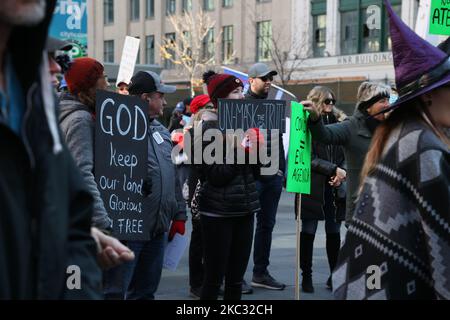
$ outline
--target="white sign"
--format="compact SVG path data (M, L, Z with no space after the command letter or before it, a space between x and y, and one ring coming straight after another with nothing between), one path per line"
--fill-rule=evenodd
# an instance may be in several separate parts
M165 249L165 253L164 258L163 267L171 271L175 271L180 261L183 256L188 244L188 239L187 235L181 235L176 233L173 239L167 245Z
M124 44L121 61L117 78L116 86L121 82L129 84L130 80L133 75L134 71L140 44L140 39L128 36L127 36Z

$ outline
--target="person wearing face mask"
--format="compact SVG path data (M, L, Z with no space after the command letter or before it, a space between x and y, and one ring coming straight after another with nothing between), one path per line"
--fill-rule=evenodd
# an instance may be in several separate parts
M329 145L342 145L344 149L347 171L346 217L345 218L346 224L350 221L353 215L354 211L361 170L375 130L380 123L385 120L385 114L378 114L389 107L389 100L391 92L390 87L383 84L371 82L363 82L360 86L358 90L356 107L353 115L347 120L340 123L325 125L321 119L322 118L318 106L310 101L301 101L310 114L308 122L308 126L311 132L313 141L317 141Z
M388 109L381 112L392 112L387 120L376 129L362 172L358 199L354 216L350 223L333 277L334 294L336 299L361 300L365 299L390 300L450 300L450 292L450 141L442 129L450 127L450 56L419 37L395 13L386 0L394 61L396 84L400 99Z
M255 181L260 169L259 164L251 165L247 160L242 164L237 164L236 160L232 163L226 163L226 153L231 150L224 149L222 163L214 162L210 164L202 158L202 165L197 165L200 178L200 186L198 194L198 208L203 237L205 273L201 293L201 300L217 300L221 284L225 277L224 300L241 300L243 276L246 270L252 246L253 234L254 214L260 210L260 206ZM203 77L208 89L208 93L212 102L217 109L219 99L243 99L243 84L241 80L231 75L219 74L209 71ZM232 151L236 156L238 148L245 148L249 153L256 152L262 142L262 138L258 131L253 129L249 135L249 142L245 137L242 143L234 141ZM202 121L202 132L212 129L219 130L217 115L212 120ZM210 141L203 141L203 151L210 145ZM223 144L225 149L225 135L221 135ZM254 147L250 149L246 148L246 142ZM231 136L233 142L235 137Z
M345 218L345 184L346 172L344 168L344 154L342 146L324 144L314 140L312 144L311 177L311 194L302 196L301 209L302 229L300 235L300 267L302 271L302 291L309 293L315 292L312 280L313 246L319 220L325 220L326 242L326 251L331 273L336 265L340 246L340 229L341 223ZM308 99L317 106L320 111L322 121L326 125L342 122L346 117L344 113L335 107L336 102L334 93L329 88L322 86L316 86L308 93ZM326 282L327 288L331 290L331 275ZM296 194L295 204L297 205L299 195Z

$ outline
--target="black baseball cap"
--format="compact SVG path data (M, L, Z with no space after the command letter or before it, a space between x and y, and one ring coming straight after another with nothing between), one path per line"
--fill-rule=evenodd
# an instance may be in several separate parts
M46 48L47 52L52 53L56 51L70 51L73 47L74 46L70 43L53 37L48 37L46 43L45 50Z
M140 71L131 78L128 91L132 95L139 95L139 94L156 92L165 93L174 93L176 90L177 87L163 84L159 75L154 72L150 71Z

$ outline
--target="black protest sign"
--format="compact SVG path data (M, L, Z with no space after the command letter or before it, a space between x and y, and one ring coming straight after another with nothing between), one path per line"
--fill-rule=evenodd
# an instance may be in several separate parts
M113 235L121 240L149 240L149 228L144 210L144 199L143 188L147 172L148 139L147 134L148 125L147 106L143 101L137 98L104 91L97 91L96 102L95 170L95 178L106 209L109 215L113 220Z
M286 109L286 101L282 100L242 100L220 99L218 104L219 122L220 130L224 132L228 129L232 129L234 130L241 129L245 131L251 128L268 129L266 130L278 129L281 133L285 133Z

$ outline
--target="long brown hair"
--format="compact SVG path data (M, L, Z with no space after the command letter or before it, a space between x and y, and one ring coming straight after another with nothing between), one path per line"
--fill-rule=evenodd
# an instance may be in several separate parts
M393 112L376 130L372 139L371 145L365 159L364 165L360 177L360 187L359 191L361 191L365 179L368 175L372 174L376 166L380 161L388 139L394 130L407 120L413 120L420 121L429 126L431 130L435 133L437 137L450 147L450 141L443 131L434 121L430 115L427 108L423 102L421 102L420 98L417 98L407 106L403 106Z
M333 91L329 88L325 86L316 86L308 93L307 100L308 100L312 101L318 108L320 112L321 115L323 111L323 104L326 99L328 99L329 95L331 95L332 99L336 100L336 97ZM339 109L334 105L333 104L333 109L332 111L338 120L339 121L343 121L347 117L343 111Z

